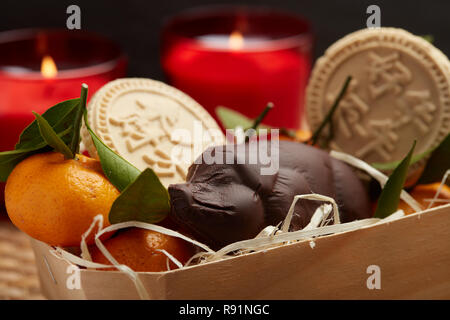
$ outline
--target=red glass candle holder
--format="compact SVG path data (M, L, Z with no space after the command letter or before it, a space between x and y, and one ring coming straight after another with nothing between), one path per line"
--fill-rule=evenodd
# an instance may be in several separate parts
M90 96L108 81L125 76L127 60L118 46L109 40L98 35L81 31L55 30L18 30L0 33L0 151L11 150L17 141L20 133L34 118L32 111L42 113L53 105L64 100L79 97L82 83L88 84ZM4 195L0 194L0 206Z
M162 45L161 62L170 83L191 96L201 104L214 116L216 106L225 106L253 118L261 112L269 101L275 104L275 109L269 113L264 123L275 126L295 129L300 126L303 108L304 92L311 67L312 44L313 40L309 23L298 16L265 8L219 8L198 9L180 14L170 19L165 25L162 36Z

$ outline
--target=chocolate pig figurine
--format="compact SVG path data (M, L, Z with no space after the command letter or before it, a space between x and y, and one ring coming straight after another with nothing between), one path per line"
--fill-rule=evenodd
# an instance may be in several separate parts
M342 162L330 157L326 152L310 146L295 142L279 141L279 168L274 174L262 175L260 170L267 165L260 162L259 156L255 164L238 164L238 157L243 155L236 152L238 147L234 146L230 150L223 146L217 146L207 149L200 157L205 160L205 155L212 155L217 159L223 159L222 164L214 163L208 164L198 159L189 169L186 183L170 185L171 210L170 217L189 233L212 248L217 249L234 242L255 237L262 229L269 225L277 225L284 220L295 195L315 193L334 198L338 204L341 223L371 217L371 209L368 195L363 185L351 168ZM299 200L296 205L290 231L300 230L308 224L314 212L321 202L306 200ZM234 160L232 164L225 164L227 157ZM245 148L245 156L249 159L249 148Z

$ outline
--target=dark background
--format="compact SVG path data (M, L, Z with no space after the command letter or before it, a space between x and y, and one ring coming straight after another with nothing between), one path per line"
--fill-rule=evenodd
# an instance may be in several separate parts
M433 34L434 44L446 54L450 53L449 21L450 11L450 0L389 0L381 1L347 0L334 1L330 0L305 0L219 1L183 0L125 0L117 1L95 0L38 0L0 0L0 30L34 27L56 27L65 28L67 19L66 8L72 4L80 5L81 11L82 29L100 33L113 39L120 44L130 59L129 76L140 76L163 80L163 75L159 62L159 34L165 18L188 8L212 4L265 5L285 10L306 16L312 23L316 37L315 57L321 55L326 48L339 38L348 33L365 27L367 16L366 9L369 4L378 4L381 8L381 26L401 27L416 34Z

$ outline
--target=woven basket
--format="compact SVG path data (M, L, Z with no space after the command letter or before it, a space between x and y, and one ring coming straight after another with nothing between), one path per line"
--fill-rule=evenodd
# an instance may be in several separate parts
M39 286L39 280L36 269L34 255L30 245L29 239L26 235L15 228L7 219L4 213L0 213L0 299L43 299Z

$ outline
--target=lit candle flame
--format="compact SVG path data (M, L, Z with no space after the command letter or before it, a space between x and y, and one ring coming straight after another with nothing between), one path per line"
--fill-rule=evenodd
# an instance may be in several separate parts
M229 46L231 49L232 50L239 50L243 48L244 43L244 39L242 35L239 31L234 31L230 34L229 39Z
M53 78L57 76L58 72L57 66L56 65L52 57L48 55L45 55L42 60L41 67L41 73L44 78Z

